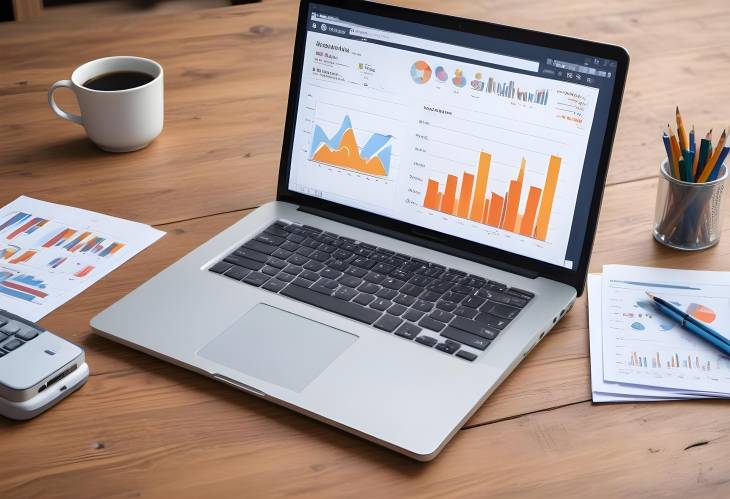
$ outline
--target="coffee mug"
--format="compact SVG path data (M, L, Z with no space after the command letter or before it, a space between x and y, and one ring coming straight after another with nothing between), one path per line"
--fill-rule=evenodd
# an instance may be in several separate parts
M51 108L58 116L83 126L89 138L101 149L111 152L128 152L142 149L155 139L162 131L164 118L163 105L163 69L159 63L149 59L130 56L115 56L93 60L78 67L72 74L70 80L61 80L52 85L48 93L48 101ZM59 108L54 99L54 92L61 87L71 88L78 101L81 115L77 115L66 112ZM135 74L147 78L140 80L130 80L129 76ZM97 84L107 82L103 89Z

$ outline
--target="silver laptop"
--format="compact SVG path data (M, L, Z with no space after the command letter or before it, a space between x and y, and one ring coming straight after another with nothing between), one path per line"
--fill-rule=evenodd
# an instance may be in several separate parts
M92 319L96 333L348 431L418 460L430 460L568 310L583 290L628 63L626 51L614 46L360 1L321 0L301 2L276 202L266 204L199 247Z

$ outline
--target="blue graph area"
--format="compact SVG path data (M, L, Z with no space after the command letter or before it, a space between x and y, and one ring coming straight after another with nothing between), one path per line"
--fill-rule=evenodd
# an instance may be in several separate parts
M0 232L7 228L17 225L25 220L31 216L30 214L26 213L19 212L14 215L9 219L0 225Z
M365 160L367 160L374 156L379 157L384 167L387 175L389 174L392 150L392 146L387 144L394 137L391 135L386 135L378 133L373 133L365 145L359 152L361 157ZM339 149L343 137L346 131L352 128L352 124L349 115L345 115L342 124L336 133L330 139L326 133L319 125L315 125L313 136L312 145L310 149L310 160L322 144L327 145L329 149L334 150Z
M46 288L46 284L41 280L29 275L16 275L7 271L0 271L0 293L27 301L31 302L40 297L44 297L45 293L41 291ZM5 282L11 282L18 283L21 288L6 286ZM30 291L26 293L23 289Z

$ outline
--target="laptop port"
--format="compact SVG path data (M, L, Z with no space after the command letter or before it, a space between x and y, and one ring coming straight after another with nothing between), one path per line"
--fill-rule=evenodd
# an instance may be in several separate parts
M42 392L59 381L64 378L77 369L77 365L74 365L68 368L44 384L40 388L39 386L38 392L40 393Z

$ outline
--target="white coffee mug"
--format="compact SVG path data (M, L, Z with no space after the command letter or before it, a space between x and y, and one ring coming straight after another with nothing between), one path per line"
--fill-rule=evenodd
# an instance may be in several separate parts
M48 93L48 101L51 108L58 116L83 126L89 138L101 149L112 152L129 152L144 148L162 132L164 118L163 89L163 69L159 63L149 59L130 56L113 56L90 61L78 67L72 74L70 80L61 80L52 85ZM145 73L153 77L152 81L137 87L120 90L107 91L95 90L85 87L84 83L97 76L120 71L133 71ZM66 112L59 108L54 99L54 92L63 86L72 89L78 101L81 114L77 115Z

